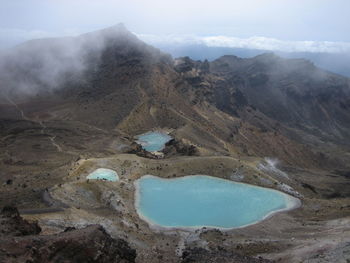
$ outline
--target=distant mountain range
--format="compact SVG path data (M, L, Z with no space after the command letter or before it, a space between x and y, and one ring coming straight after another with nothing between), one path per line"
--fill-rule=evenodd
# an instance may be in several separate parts
M243 48L217 47L210 47L203 44L170 44L154 43L154 45L163 51L169 53L174 57L188 56L195 60L204 60L206 59L210 61L214 60L224 55L233 55L244 58L250 58L260 54L273 52L275 54L285 58L303 58L309 60L319 67L326 70L345 76L350 77L350 53L332 53L310 52L287 52L266 50Z

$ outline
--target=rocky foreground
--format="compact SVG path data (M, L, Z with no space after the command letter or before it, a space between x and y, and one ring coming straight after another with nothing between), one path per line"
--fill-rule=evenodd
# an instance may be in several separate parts
M32 223L22 219L15 207L4 207L1 213L0 222L0 262L82 262L116 262L127 263L135 262L136 255L136 251L129 246L127 242L121 239L113 239L100 225L92 225L82 229L67 228L64 232L54 235L40 235L41 230L36 222Z

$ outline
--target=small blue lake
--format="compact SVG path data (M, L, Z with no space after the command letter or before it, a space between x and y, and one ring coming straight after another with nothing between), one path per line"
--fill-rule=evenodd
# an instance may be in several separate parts
M166 143L172 139L172 137L165 133L161 132L150 132L137 136L138 140L137 143L141 144L142 148L149 152L160 151L164 148Z
M94 171L87 176L87 179L94 180L102 180L114 182L119 180L119 178L118 174L114 170L103 168L99 168Z
M174 179L164 179L154 176L146 175L136 181L135 204L137 212L140 217L152 225L164 227L190 227L197 228L201 227L234 228L240 227L255 223L265 218L275 212L292 209L299 206L300 201L293 197L275 190L234 182L213 177L200 175L183 177Z

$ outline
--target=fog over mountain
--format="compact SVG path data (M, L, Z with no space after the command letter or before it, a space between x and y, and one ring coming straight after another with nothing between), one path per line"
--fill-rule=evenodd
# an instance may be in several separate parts
M63 87L69 82L80 83L84 83L84 74L88 70L93 71L95 66L98 65L102 51L115 37L116 34L127 39L132 35L125 35L126 30L123 24L119 25L92 33L88 33L75 37L53 38L41 39L28 41L13 48L3 51L0 55L0 78L2 83L0 93L9 96L32 96L40 92L50 92Z

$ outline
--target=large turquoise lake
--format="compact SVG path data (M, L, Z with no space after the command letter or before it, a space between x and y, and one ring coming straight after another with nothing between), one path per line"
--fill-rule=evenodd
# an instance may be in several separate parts
M149 132L138 136L138 143L141 144L142 148L149 152L160 151L164 148L165 144L172 139L172 137L165 133L161 132Z
M136 181L135 203L137 212L142 219L153 225L164 227L201 227L236 228L255 223L265 218L274 212L291 209L299 206L300 201L293 197L275 190L234 182L213 177L200 175L183 177L174 179L164 179L150 175L146 175Z

